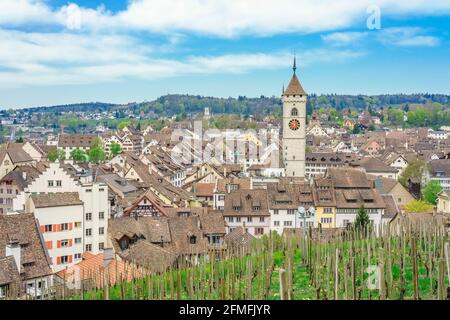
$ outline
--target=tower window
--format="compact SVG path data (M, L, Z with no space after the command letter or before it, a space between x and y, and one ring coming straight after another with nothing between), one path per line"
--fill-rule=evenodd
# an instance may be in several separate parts
M291 116L298 116L298 112L297 108L293 108L291 111Z

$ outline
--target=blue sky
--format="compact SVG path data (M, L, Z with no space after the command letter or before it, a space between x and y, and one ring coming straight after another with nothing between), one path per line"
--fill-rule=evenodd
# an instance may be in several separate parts
M184 93L226 97L242 95L251 97L263 95L280 95L282 85L290 81L292 58L295 51L299 67L298 73L305 89L311 93L371 94L428 92L450 94L450 1L348 0L139 0L71 0L0 0L0 108L12 108L96 101L119 103L149 100L168 93Z

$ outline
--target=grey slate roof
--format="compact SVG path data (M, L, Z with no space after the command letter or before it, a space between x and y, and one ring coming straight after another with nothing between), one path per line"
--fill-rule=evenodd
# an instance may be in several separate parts
M68 206L81 205L84 203L80 200L78 192L62 192L58 193L36 194L31 195L31 198L36 208L54 207L63 206Z

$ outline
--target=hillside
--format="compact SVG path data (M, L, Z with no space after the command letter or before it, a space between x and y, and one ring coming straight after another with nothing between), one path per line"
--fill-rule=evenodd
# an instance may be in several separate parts
M124 105L100 103L99 102L45 107L37 107L21 109L25 112L42 112L58 114L62 112L102 112L106 111L131 113L135 115L144 115L153 118L183 114L194 114L203 112L204 108L208 107L213 114L224 114L236 113L250 115L256 115L279 114L281 110L281 99L277 97L269 97L249 98L241 96L237 98L222 98L187 95L164 95L153 101L137 103L132 103ZM413 105L429 105L437 103L450 108L450 95L434 94L400 94L367 96L363 95L340 95L336 94L324 95L317 95L313 94L309 96L307 108L310 114L314 108L332 107L340 110L347 108L362 110L370 107L374 108L403 107Z

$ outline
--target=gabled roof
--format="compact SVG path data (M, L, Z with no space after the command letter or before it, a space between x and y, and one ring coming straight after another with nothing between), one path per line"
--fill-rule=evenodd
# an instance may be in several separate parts
M33 214L24 214L0 215L0 258L4 258L6 255L6 246L9 241L17 241L21 248L21 278L25 280L40 277L44 277L52 274L47 257L46 250L43 245L36 221Z
M166 216L165 209L163 206L153 193L150 190L137 197L129 207L124 210L124 214L126 215L130 215L133 210L141 203L141 201L145 199L149 201L155 209L159 211L161 215Z
M251 243L255 238L242 227L236 227L229 233L224 237L225 242L230 246L234 247L245 246L249 246Z
M359 165L366 170L366 172L370 173L372 172L376 173L385 172L392 173L396 173L399 171L398 170L385 164L384 162L377 158L367 157L365 157L359 161Z
M32 162L33 160L30 155L23 150L24 149L16 148L11 148L13 149L1 150L0 153L0 163L5 157L7 153L10 159L13 164L19 163L23 163Z
M438 160L433 160L428 163L429 172L431 177L450 177L450 159L436 159Z
M400 209L399 209L395 200L392 194L385 194L381 196L386 206L385 209L382 219L388 219L392 220L396 215L400 213Z
M270 216L269 210L268 195L266 189L239 189L228 193L227 193L225 197L224 210L223 212L224 216ZM239 209L235 211L235 207L239 207Z
M205 237L203 237L203 233L201 229L201 222L199 216L191 216L187 217L173 217L168 220L172 239L172 248L175 252L183 254L196 253L201 253L206 251L208 247L208 243ZM191 237L195 237L195 243L191 243L190 240Z
M94 139L98 137L98 135L94 134L60 134L58 138L58 147L62 147L62 148L66 147L77 148L89 148L94 140Z
M341 168L328 168L326 172L326 177L330 178L335 188L371 188L371 183L368 179L366 175L363 171L357 169Z
M6 285L8 284L19 283L21 279L19 274L18 269L13 256L9 256L5 257L0 257L0 286Z
M75 278L76 281L81 281L92 280L97 288L104 286L104 281L107 280L111 286L120 281L126 281L131 282L134 276L141 276L142 272L137 266L126 261L117 259L113 256L109 262L105 265L106 262L104 253L102 253L95 255L90 252L85 252L82 257L82 261L69 268L59 271L56 275L63 279L69 280Z
M110 234L112 239L119 240L126 236L132 239L135 235L139 237L143 236L147 242L156 243L160 243L162 238L163 242L167 243L172 241L169 229L168 221L166 218L140 217L136 219L132 217L121 217L108 220L108 233ZM116 246L114 251L119 252L118 248Z

